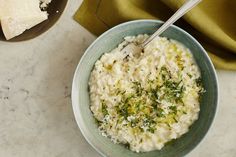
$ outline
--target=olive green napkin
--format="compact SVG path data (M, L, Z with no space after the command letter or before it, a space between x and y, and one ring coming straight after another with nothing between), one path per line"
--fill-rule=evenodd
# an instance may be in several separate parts
M211 58L214 64L218 68L236 70L236 0L203 0L200 4L178 21L175 24L187 31L191 34L204 46ZM131 20L140 19L159 19L165 21L183 4L185 0L84 0L82 4L74 16L73 18L95 35L99 35L108 29L120 23Z

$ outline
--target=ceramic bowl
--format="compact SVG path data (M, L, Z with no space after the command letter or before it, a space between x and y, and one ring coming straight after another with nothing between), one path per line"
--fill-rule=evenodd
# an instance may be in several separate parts
M47 9L48 15L49 13L48 19L37 25L28 30L27 30L20 35L9 40L6 40L2 31L0 27L0 40L4 41L13 42L25 41L26 40L32 39L40 35L45 32L49 29L55 24L62 14L65 8L68 1L69 0L52 0L52 1L49 5Z
M100 58L103 53L108 52L116 47L122 41L125 36L135 35L147 33L148 34L152 34L162 23L161 21L151 20L138 20L121 24L109 30L96 39L89 47L84 54L79 63L74 75L72 90L72 101L74 113L77 123L83 135L90 145L100 153L101 155L109 157L175 157L184 156L196 147L204 137L210 128L216 112L218 100L218 86L216 73L211 61L203 47L189 34L176 26L172 26L165 31L161 36L176 40L182 43L190 49L200 69L202 76L203 85L206 91L201 100L201 109L198 120L191 126L189 132L177 139L172 141L160 150L153 151L145 153L135 153L129 150L122 145L112 143L109 139L102 136L100 134L92 114L89 108L90 104L88 85L88 81L90 74L95 62Z

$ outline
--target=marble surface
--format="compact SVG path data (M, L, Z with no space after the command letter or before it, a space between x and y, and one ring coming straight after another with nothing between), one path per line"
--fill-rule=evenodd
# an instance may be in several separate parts
M95 37L83 28L72 19L73 14L81 3L81 0L70 0L65 12L57 24L46 33L33 40L24 42L14 43L0 42L0 157L67 157L97 157L101 156L85 141L76 123L73 115L70 97L71 85L73 74L78 62L84 51L95 38ZM224 71L217 70L220 86L220 101L217 116L211 129L202 143L187 156L190 157L236 157L236 81L236 72Z

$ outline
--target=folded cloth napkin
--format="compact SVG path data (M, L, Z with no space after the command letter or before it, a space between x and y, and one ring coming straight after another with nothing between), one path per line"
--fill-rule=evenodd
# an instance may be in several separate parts
M206 49L214 64L218 68L232 70L236 70L236 0L203 0L200 4L175 23L177 25L185 30L195 37L203 46ZM120 23L131 20L140 19L159 19L165 21L183 4L185 0L84 0L82 4L74 16L73 18L95 35L99 35L108 29Z

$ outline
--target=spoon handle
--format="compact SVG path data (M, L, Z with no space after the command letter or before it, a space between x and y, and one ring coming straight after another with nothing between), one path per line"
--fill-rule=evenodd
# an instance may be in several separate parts
M200 0L188 0L184 5L175 12L175 14L170 17L156 32L152 35L141 45L143 48L157 36L158 36L162 33L171 25L175 22L186 13L194 7L200 2L202 1Z

